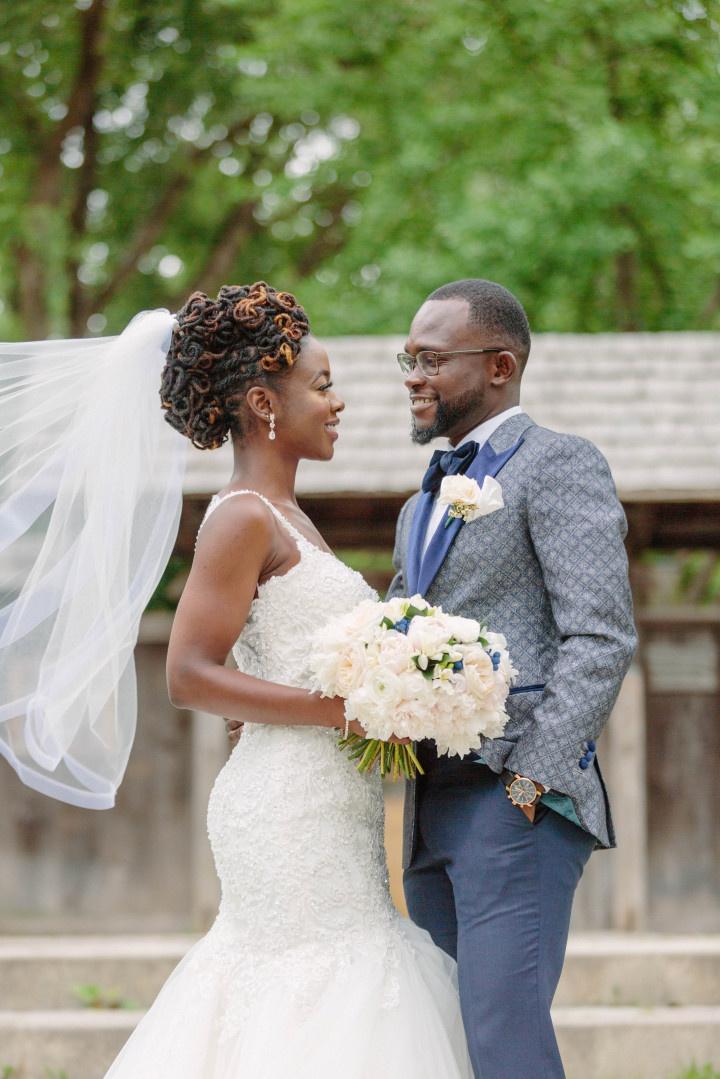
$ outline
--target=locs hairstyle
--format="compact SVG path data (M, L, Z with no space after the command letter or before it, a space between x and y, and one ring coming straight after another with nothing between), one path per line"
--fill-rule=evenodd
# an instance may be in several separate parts
M200 291L193 293L180 311L161 379L160 398L166 421L192 441L200 449L216 449L232 434L243 436L241 402L250 384L267 384L289 370L296 361L302 339L309 331L309 323L305 312L291 293L276 290L263 281L250 285L222 286L215 301Z

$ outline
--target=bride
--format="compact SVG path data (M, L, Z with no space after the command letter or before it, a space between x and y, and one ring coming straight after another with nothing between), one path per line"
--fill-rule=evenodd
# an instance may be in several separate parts
M300 459L331 460L344 404L333 387L327 353L309 331L307 316L293 296L264 284L222 287L216 301L196 292L177 315L162 371L160 395L166 421L200 449L212 449L232 438L235 468L227 487L212 498L199 532L193 566L174 620L166 667L172 703L245 722L244 733L215 782L208 808L208 831L223 892L218 915L210 931L189 950L106 1074L108 1079L467 1079L472 1076L460 1014L454 961L433 944L428 934L397 914L390 897L383 841L383 798L379 774L360 774L335 743L345 723L342 699L324 699L308 690L308 642L316 627L374 594L361 576L336 559L295 499L295 475ZM104 805L97 749L86 755L93 768L78 761L81 730L63 759L68 787L91 786L93 796L52 790L52 753L60 723L50 732L51 695L38 693L26 704L26 755L46 767L18 765L8 736L2 750L24 780L77 804ZM232 649L238 670L224 665Z

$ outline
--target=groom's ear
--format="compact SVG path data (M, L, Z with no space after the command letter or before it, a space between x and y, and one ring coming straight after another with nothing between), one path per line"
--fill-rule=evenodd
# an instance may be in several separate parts
M492 367L491 384L495 386L501 386L513 381L520 372L520 366L516 357L511 351L505 350L492 356Z

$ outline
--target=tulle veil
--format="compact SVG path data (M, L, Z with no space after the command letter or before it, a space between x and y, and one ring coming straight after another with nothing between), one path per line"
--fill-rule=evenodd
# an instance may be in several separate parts
M159 398L160 377L176 320L167 309L139 312L119 336L89 339L33 341L0 345L0 751L27 786L79 807L111 808L128 760L136 724L136 691L133 655L141 616L169 559L179 527L187 441L164 421Z

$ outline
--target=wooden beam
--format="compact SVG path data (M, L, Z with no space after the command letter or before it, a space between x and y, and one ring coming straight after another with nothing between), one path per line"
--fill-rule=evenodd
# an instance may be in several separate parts
M715 501L624 502L629 528L628 541L630 549L634 551L650 547L670 549L677 548L720 548L720 493Z

